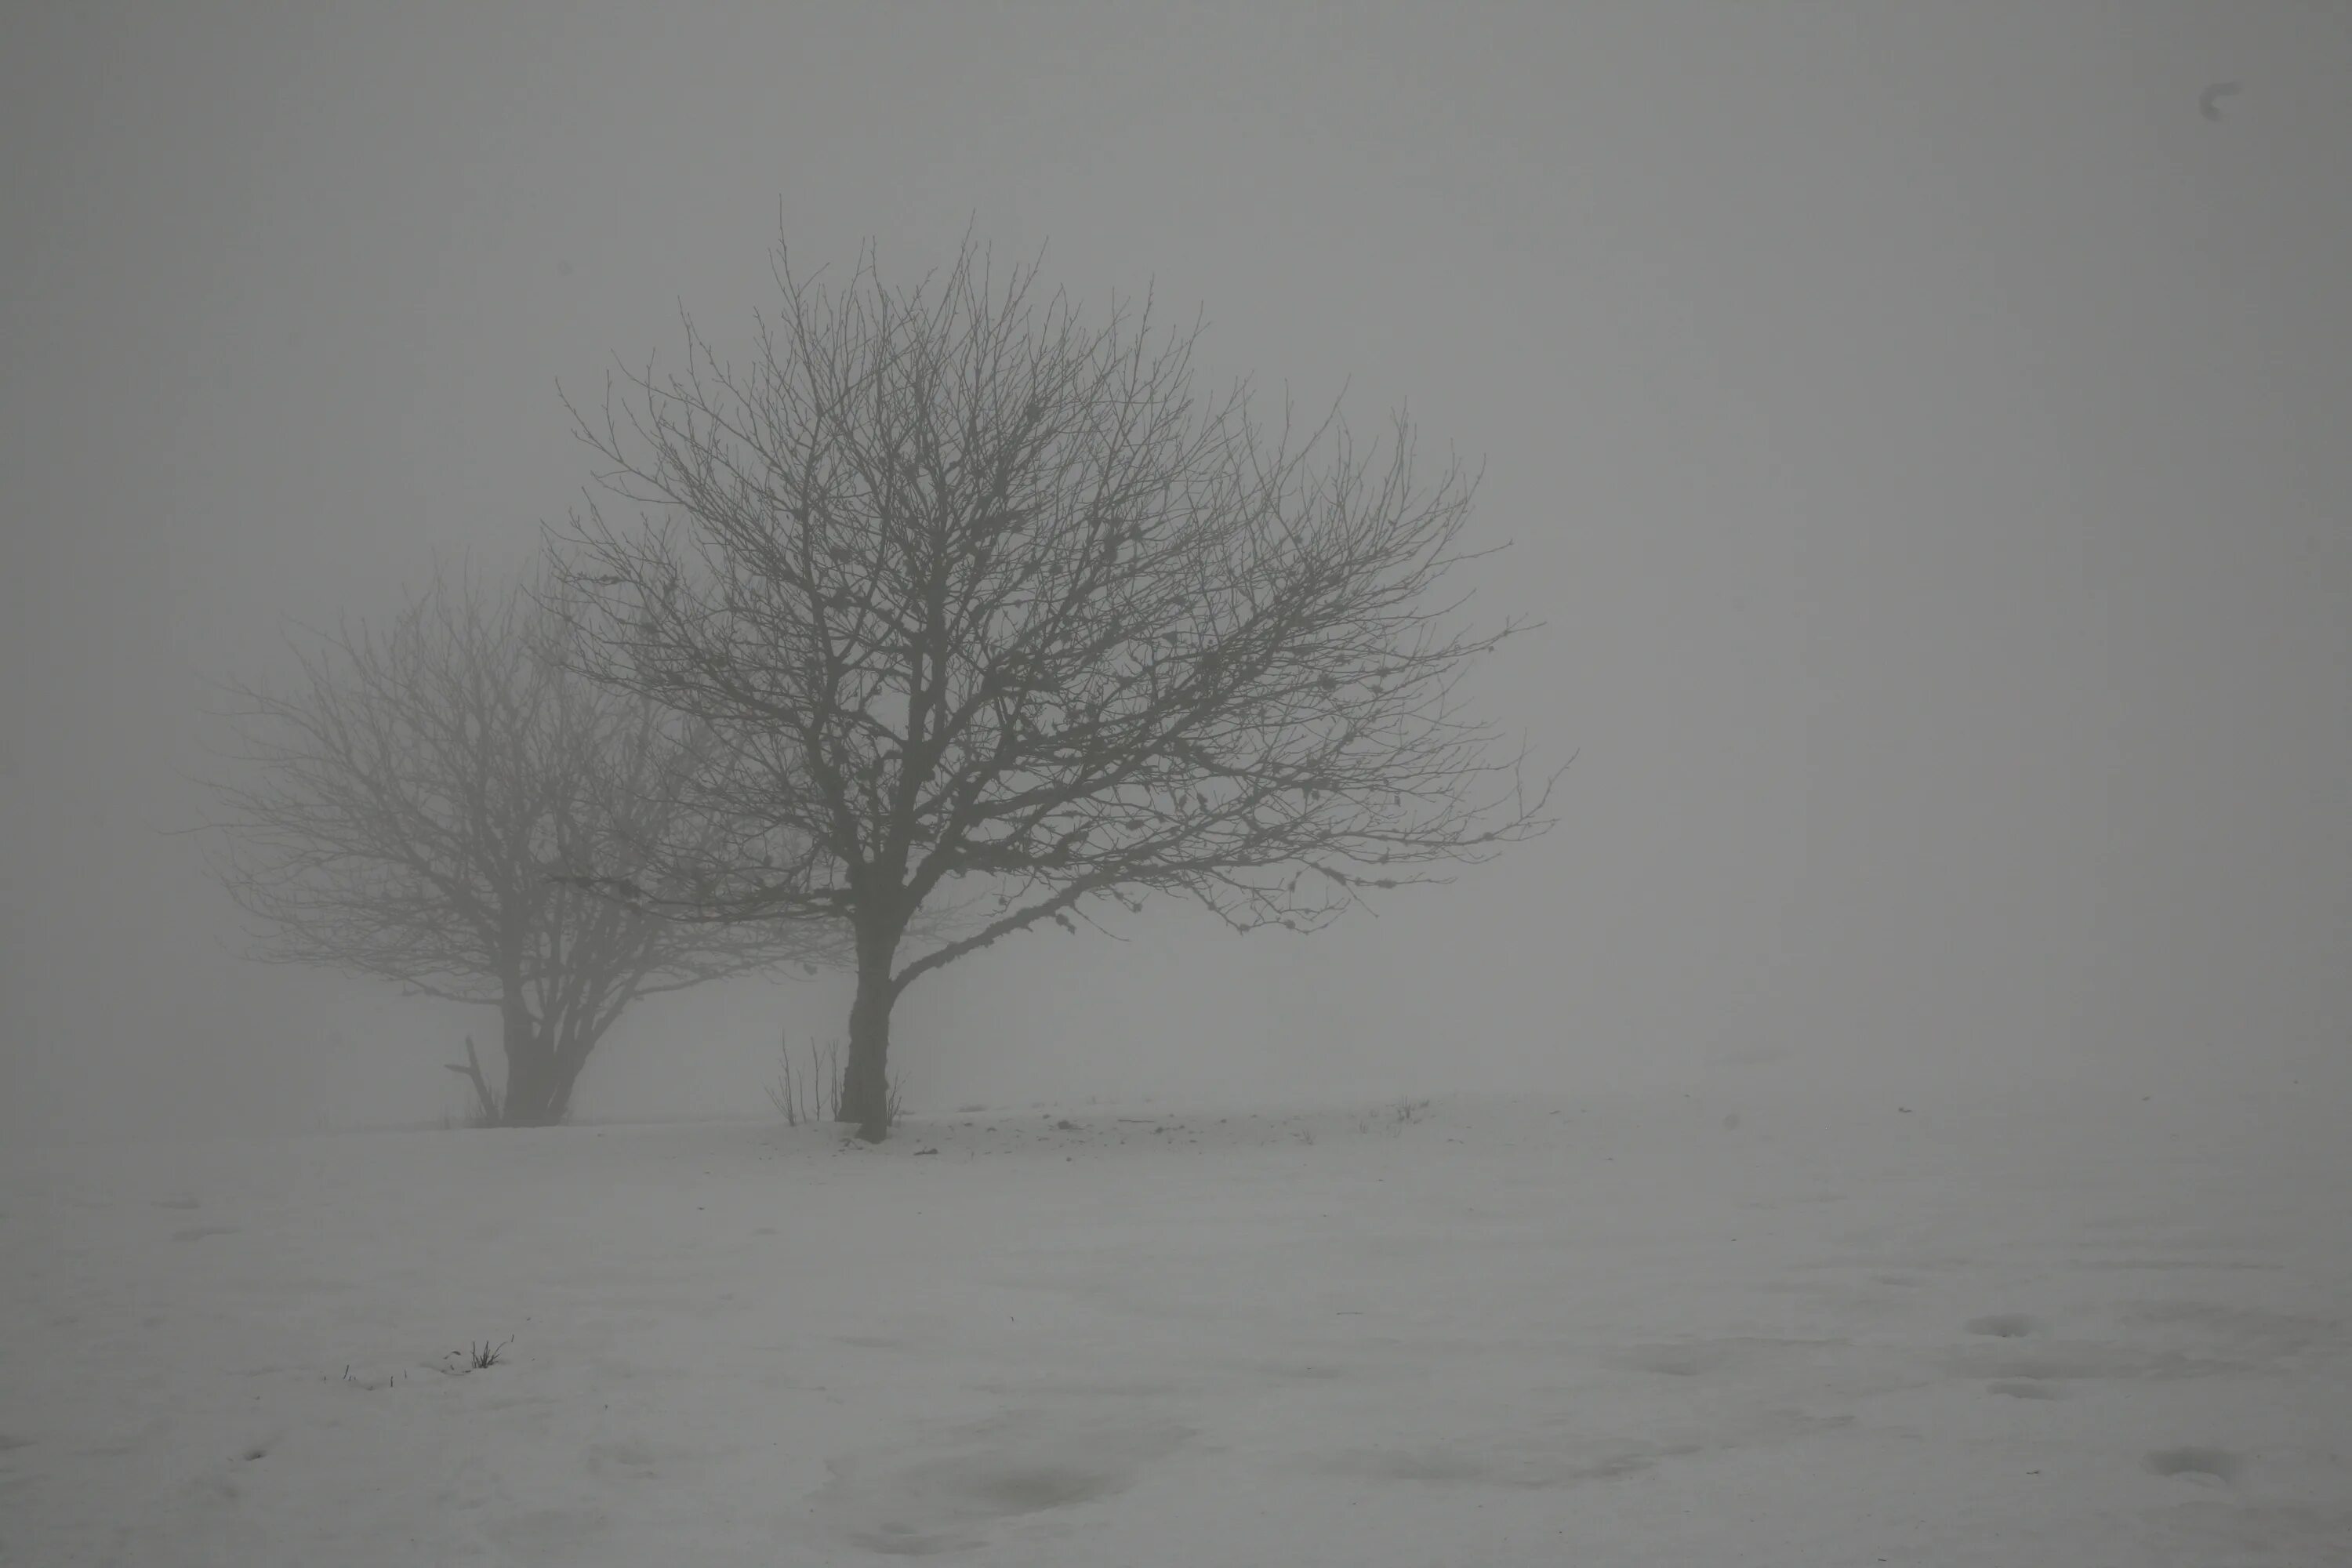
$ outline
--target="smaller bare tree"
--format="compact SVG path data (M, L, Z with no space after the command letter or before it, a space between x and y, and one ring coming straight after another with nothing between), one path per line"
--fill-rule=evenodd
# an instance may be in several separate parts
M559 645L567 626L532 584L490 593L468 577L438 574L383 633L345 626L295 644L299 678L285 694L242 683L229 688L241 776L219 786L217 878L257 927L255 956L392 980L413 994L498 1008L505 1058L503 1087L493 1087L468 1038L463 1065L486 1122L540 1126L562 1121L590 1053L635 999L797 959L809 965L828 955L824 933L810 924L776 921L725 927L672 921L565 883L554 874L587 863L627 871L648 858L688 864L722 824L678 807L681 782L702 760L697 729L654 702L599 687L568 671Z

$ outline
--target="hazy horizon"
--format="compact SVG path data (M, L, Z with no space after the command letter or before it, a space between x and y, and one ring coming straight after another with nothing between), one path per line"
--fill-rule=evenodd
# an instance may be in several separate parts
M893 279L944 260L968 226L1090 303L1150 288L1171 315L1205 314L1204 371L1377 427L1408 404L1429 450L1485 465L1475 537L1512 546L1477 578L1485 614L1543 618L1477 681L1479 703L1568 773L1550 837L1318 936L1237 938L1171 903L1105 938L1028 936L917 983L896 1016L893 1055L919 1109L1093 1095L1201 1099L1618 1085L1781 1068L1922 1081L2110 1075L2137 1082L2345 1073L2352 999L2352 310L2351 10L2104 4L1892 6L1387 7L168 6L28 7L6 63L0 611L0 1137L227 1132L428 1119L457 1103L444 1062L490 1019L370 984L249 963L199 843L206 683L278 671L287 625L384 615L446 554L519 565L591 478L556 390L593 401L610 365L677 354L680 307L722 342L772 304L769 247L839 272L870 239ZM751 1109L776 1041L843 1034L848 989L835 977L664 997L627 1016L582 1080L583 1118Z

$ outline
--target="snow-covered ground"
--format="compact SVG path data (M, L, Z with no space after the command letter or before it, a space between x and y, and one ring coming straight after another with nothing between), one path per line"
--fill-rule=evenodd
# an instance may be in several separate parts
M0 1239L0 1561L16 1563L799 1565L926 1554L1003 1565L1622 1564L2343 1565L2352 1554L2352 1145L2324 1102L2289 1090L2192 1100L2115 1085L1907 1102L1759 1081L1738 1092L1676 1093L1252 1114L1029 1108L915 1120L883 1148L844 1148L835 1130L743 1121L320 1136L264 1145L10 1152ZM483 1340L505 1347L495 1366L460 1371L449 1353Z

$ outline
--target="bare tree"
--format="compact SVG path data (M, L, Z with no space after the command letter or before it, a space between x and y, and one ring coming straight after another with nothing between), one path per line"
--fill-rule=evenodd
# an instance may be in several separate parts
M560 655L568 623L528 584L493 594L466 576L437 575L381 634L344 626L296 645L299 676L288 693L235 685L226 716L236 727L241 780L219 786L217 877L257 927L256 956L394 980L412 993L499 1008L505 1059L503 1089L492 1088L468 1039L464 1065L486 1121L510 1126L560 1122L590 1053L635 998L791 960L823 957L825 933L807 922L771 921L726 927L668 921L560 879L562 872L591 864L622 879L645 861L690 859L713 819L682 806L678 783L700 763L705 743L689 723L651 701L582 679Z
M1400 417L1391 442L1360 447L1334 416L1312 432L1267 431L1251 416L1246 386L1210 400L1195 393L1191 356L1200 331L1157 333L1148 300L1090 325L1065 294L1043 295L1034 263L992 279L985 250L968 241L950 268L909 289L884 286L869 252L837 295L776 261L782 312L761 322L750 368L731 369L687 321L687 368L609 379L600 417L573 416L603 462L597 482L639 514L616 525L593 500L554 541L561 580L595 615L575 648L596 677L709 725L716 745L691 792L709 818L751 824L803 847L796 859L745 851L688 894L632 900L724 923L792 911L834 916L848 927L857 968L845 1112L870 1140L886 1131L887 1026L894 1001L919 977L1042 921L1072 929L1109 900L1133 910L1154 889L1191 896L1236 928L1318 929L1372 889L1422 881L1544 830L1552 775L1535 780L1458 697L1466 669L1518 626L1467 631L1433 592L1459 563L1475 482L1451 461L1430 485L1416 479L1412 427ZM900 961L911 921L951 879L981 889L982 916Z

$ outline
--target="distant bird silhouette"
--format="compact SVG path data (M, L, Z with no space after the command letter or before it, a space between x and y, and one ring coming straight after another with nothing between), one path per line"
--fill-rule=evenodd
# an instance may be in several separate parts
M2241 91L2240 83L2227 82L2210 86L2200 97L2200 110L2205 119L2217 121L2221 118L2218 105L2221 98Z

